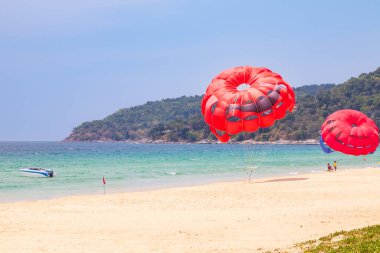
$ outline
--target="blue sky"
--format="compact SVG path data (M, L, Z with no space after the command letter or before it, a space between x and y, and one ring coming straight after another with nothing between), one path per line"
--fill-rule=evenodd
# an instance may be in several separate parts
M308 84L341 83L353 76L372 71L380 66L380 1L205 1L103 0L68 0L64 1L38 0L0 0L0 113L1 117L0 140L63 140L74 127L85 121L101 119L119 109L165 98L202 94L213 77L221 71L230 67L242 65L265 66L280 74L294 87Z

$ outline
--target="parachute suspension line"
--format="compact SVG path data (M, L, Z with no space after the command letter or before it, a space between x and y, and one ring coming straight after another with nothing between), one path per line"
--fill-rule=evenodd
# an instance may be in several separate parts
M232 152L235 157L236 160L238 161L239 167L245 168L246 164L244 158L243 160L241 156L241 152L239 156L239 150L235 145L237 144L232 144L231 141L233 139L230 139L230 143L226 143L226 144L231 152ZM234 99L236 102L237 98L235 99L235 97L232 97L229 101L230 104ZM235 107L232 112L233 117L235 112ZM225 123L225 129L227 129L226 124L226 120ZM232 146L230 146L231 144Z
M269 150L273 148L273 145L266 143L265 142L265 141L277 140L278 135L280 134L282 130L283 122L278 122L281 120L276 120L271 128L271 131L269 131L269 135L267 140L264 141L264 143L260 143L260 145L258 142L260 138L260 134L262 133L262 129L258 129L258 131L254 133L255 138L254 139L254 143L250 145L249 151L249 155L248 159L253 158L255 162L255 166L251 167L251 175L252 173L252 169L255 168L259 168L260 164L262 166L266 159ZM276 153L280 152L279 151L276 147L275 152ZM271 155L277 155L272 153ZM260 116L259 119L257 120L260 120Z
M239 166L243 166L242 161L239 157L239 155L234 151L233 146L231 149L230 143L226 143L226 145L230 151L230 152L234 158L236 162L237 160L238 162ZM222 95L219 99L220 100L221 100L226 96L232 93L232 91L231 91L229 92L228 92ZM211 120L213 126L214 124L214 118L212 115ZM223 129L226 129L226 121L225 124L225 128ZM229 102L231 102L230 100ZM217 139L218 141L218 138Z
M250 182L255 169L265 166L265 163L267 160L268 153L271 149L275 152L271 152L271 156L275 156L279 153L279 149L273 147L273 145L265 142L273 140L277 140L277 138L280 134L283 129L284 123L277 120L269 132L268 139L264 141L260 140L260 135L263 130L261 129L253 133L245 132L241 133L243 140L240 144L236 144L242 149L244 149L244 158L240 152L240 156L233 151L237 149L232 148L231 152L235 153L235 157L240 160L244 169L245 169L248 180ZM245 145L242 147L239 145Z
M244 121L242 118L241 122L241 126L243 137L243 141L242 143L244 151L244 168L247 174L248 178L248 182L252 181L251 180L252 170L252 167L250 173L249 172L249 165L250 151L249 153L250 144L248 140L249 136L249 135L245 130ZM243 93L241 93L239 94L240 98L240 108L243 108ZM248 84L248 86L247 89L249 86ZM248 134L248 138L247 136Z
M254 169L258 167L256 163L255 165L254 152L256 148L256 144L255 144L257 140L254 140L253 144L251 140L252 139L252 135L253 136L257 137L256 133L260 130L258 128L255 133L248 133L248 137L243 138L246 140L244 145L246 145L248 154L248 158L247 158L249 166L248 164L246 170L248 177L248 183L249 181L250 183L253 172ZM255 108L258 108L258 106L255 99L250 90L248 90L247 93L253 103ZM257 118L258 121L258 125L260 125L260 117ZM247 141L247 140L249 137L250 141Z
M244 162L242 158L241 160L241 155L239 155L236 151L236 147L232 147L237 144L226 143L225 145L227 146L230 152L233 156L239 167L244 167Z
M251 181L252 171L253 173L253 168L250 166L248 165L250 164L251 150L250 149L252 144L248 141L249 135L249 133L247 138L247 132L243 132L243 137L244 140L242 145L244 145L245 155L245 168L248 179L248 183L249 182Z
M271 135L269 136L269 140L276 141L282 130L283 125L284 127L284 122L282 121L277 121L274 126L274 128L272 132L271 130ZM266 152L267 154L270 148L271 150L271 157L274 158L278 156L279 148L275 146L272 144L268 144L267 147L267 152Z
M276 121L272 129L272 131L270 131L270 136L268 137L268 141L273 140L277 140L277 138L281 132L282 128L282 126L285 124L282 122ZM264 147L263 155L265 155L268 153L269 149L271 149L273 150L273 144L265 144ZM278 149L274 149L275 150L272 154L271 152L271 156L273 156L277 155L278 151Z
M247 143L244 145L248 145L248 156L249 154L248 160L249 158L248 162L251 162L252 160L252 148L253 144L251 143ZM254 166L250 166L250 167L247 166L248 169L249 167L249 171L248 182L252 181L251 180L251 179L253 172ZM248 174L248 171L247 172Z
M254 150L251 157L255 157L256 162L259 166L259 163L262 167L266 161L269 150L273 150L273 145L268 143L260 143L259 145L258 141L260 137L260 131L258 131L257 133L256 131ZM275 125L271 128L270 135L266 141L277 139L277 137L281 131L283 124L277 121L276 121ZM278 152L278 148L277 151L275 148L275 153L271 153L271 156L275 155ZM259 167L258 165L257 168Z
M254 171L254 169L258 168L257 160L255 155L257 152L258 145L256 144L257 142L257 132L253 133L244 133L245 135L244 139L246 140L243 145L245 145L247 152L247 162L246 171L248 179L248 182L250 182L252 178L252 175ZM254 136L253 143L252 140L252 136ZM249 142L248 140L249 138Z
M243 167L247 174L248 177L249 173L248 175L249 153L249 146L247 142L247 132L243 130L245 130L244 124L244 120L242 118L241 123L241 125L243 141L239 143L241 144L239 146L240 150L241 148L244 149L244 156L242 160L244 163ZM237 99L241 98L240 99L240 108L244 107L243 106L243 98L242 93L239 93ZM249 182L250 180L250 175L249 177ZM241 145L243 145L243 147L240 146Z
M255 158L256 166L258 168L263 165L262 163L263 161L265 144L261 143L260 137L260 133L263 131L260 129L255 134L255 147L254 154L253 154Z
M253 137L253 143L250 143L250 161L252 165L250 168L250 179L254 171L254 169L258 169L260 166L260 159L258 159L259 157L261 147L260 146L258 143L260 129L259 128L256 132L252 133Z

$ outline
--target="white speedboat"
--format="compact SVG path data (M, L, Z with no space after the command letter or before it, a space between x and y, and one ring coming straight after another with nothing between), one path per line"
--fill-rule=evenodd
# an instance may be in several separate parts
M56 175L56 174L53 170L40 168L24 168L20 169L21 174L26 176L37 177L52 177Z

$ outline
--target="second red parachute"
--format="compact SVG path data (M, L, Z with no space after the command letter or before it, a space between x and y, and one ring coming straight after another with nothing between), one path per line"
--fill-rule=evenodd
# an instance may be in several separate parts
M227 142L231 136L243 132L254 132L261 128L271 127L275 121L285 117L287 111L292 111L295 104L295 96L294 92L289 84L285 82L281 76L264 67L239 66L222 72L214 78L208 87L202 101L202 112L206 123L210 129L221 142Z
M327 117L321 128L321 139L332 149L350 155L366 155L375 152L379 143L379 130L374 121L359 111L348 109L337 111Z

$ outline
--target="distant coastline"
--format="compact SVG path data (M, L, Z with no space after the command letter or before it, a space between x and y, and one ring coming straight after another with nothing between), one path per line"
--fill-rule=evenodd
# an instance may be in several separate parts
M237 141L231 141L227 143L222 143L216 140L205 139L198 141L194 142L178 141L170 141L159 139L161 140L144 139L139 140L126 140L122 141L106 140L83 141L62 140L64 142L115 142L119 143L142 144L255 144L262 145L266 144L281 145L318 145L319 141L315 139L299 140L285 140L281 139L276 141L257 141L253 140Z

